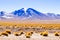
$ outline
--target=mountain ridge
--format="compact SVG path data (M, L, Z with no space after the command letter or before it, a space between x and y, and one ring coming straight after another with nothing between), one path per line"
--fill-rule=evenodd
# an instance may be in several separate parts
M20 8L22 9L16 10L12 12L8 15L4 14L3 10L1 13L0 11L0 18L4 16L6 16L6 18L9 17L14 18L25 19L33 19L31 20L36 19L41 19L39 20L44 19L60 19L60 14L48 13L47 14L47 15L34 9L33 8L29 8L25 11L27 12L25 12L24 8ZM10 16L10 14L11 14L11 15ZM10 19L11 18L9 18L9 19Z

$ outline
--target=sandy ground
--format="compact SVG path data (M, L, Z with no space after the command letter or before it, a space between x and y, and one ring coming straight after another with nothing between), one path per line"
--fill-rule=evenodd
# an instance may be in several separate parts
M0 40L60 40L60 36L54 36L54 34L53 33L49 33L49 35L47 37L43 36L39 35L41 34L35 33L29 38L26 38L25 34L24 34L20 36L16 36L12 34L11 33L8 37L6 36L0 36Z
M2 32L6 30L7 29L9 29L13 32L21 30L25 31L23 32L30 31L34 31L34 32L30 38L26 38L25 34L23 34L20 36L16 36L13 34L11 34L7 36L2 36L4 35L0 36L0 40L60 40L60 36L55 36L54 33L55 31L60 32L60 30L46 30L49 32L47 37L43 36L36 32L45 31L46 29L45 30L40 28L21 28L17 27L19 28L11 27L13 28L5 27L0 27L0 32Z

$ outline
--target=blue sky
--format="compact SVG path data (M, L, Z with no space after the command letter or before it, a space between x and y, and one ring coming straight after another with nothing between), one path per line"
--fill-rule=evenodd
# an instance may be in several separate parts
M28 8L33 8L43 13L51 13L60 14L60 0L0 0L0 11L13 12L11 11L17 10L23 8L27 9Z

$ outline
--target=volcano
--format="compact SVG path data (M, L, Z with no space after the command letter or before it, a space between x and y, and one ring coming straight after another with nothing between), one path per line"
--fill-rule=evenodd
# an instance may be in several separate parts
M13 18L11 19L15 19L26 20L37 20L35 19L44 20L50 20L54 19L52 20L59 19L60 19L60 14L48 13L46 13L46 14L38 11L32 8L28 8L25 12L24 8L21 8L21 9L13 11L14 12L8 13L10 15L7 15L7 12L5 15L3 11L0 12L0 19L1 17L5 19L5 18L12 17L10 18L9 19ZM2 17L3 16L5 17Z

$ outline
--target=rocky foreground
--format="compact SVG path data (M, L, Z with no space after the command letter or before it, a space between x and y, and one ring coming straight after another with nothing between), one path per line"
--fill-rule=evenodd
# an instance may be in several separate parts
M30 38L26 38L25 34L24 34L20 36L16 36L12 34L9 34L9 36L0 36L0 40L60 40L60 36L54 36L54 34L53 33L49 33L49 35L45 37L46 36L43 36L38 33L33 33L33 34Z

